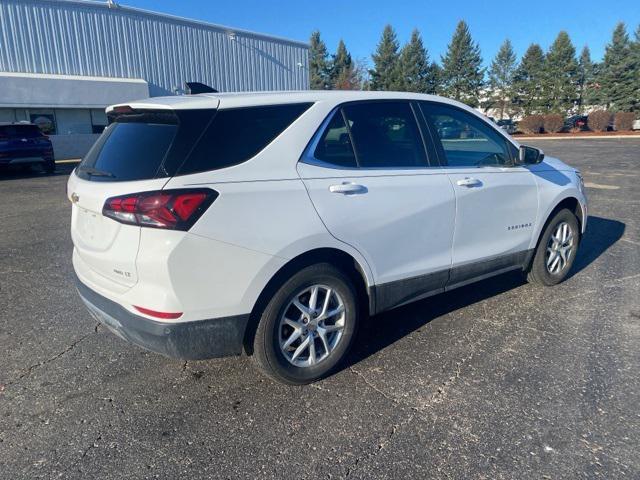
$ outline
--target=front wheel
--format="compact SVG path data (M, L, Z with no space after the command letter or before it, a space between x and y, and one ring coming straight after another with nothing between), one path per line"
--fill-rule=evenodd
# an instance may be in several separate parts
M310 383L328 375L347 354L356 331L358 319L358 303L355 289L349 278L332 265L323 263L304 268L283 284L266 307L259 322L254 341L254 358L261 370L273 379L285 383L297 385Z
M536 250L527 278L529 282L549 286L556 285L566 278L574 262L579 244L580 232L578 222L575 215L567 209L562 209L556 213L546 226Z

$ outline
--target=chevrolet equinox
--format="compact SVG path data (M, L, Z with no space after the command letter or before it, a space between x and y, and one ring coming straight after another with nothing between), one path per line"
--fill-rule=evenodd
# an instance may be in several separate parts
M562 282L570 270L586 226L587 206L581 173L535 148L522 146L478 112L458 102L430 95L386 92L308 91L290 92L207 94L148 99L107 108L109 125L70 177L67 192L72 204L73 262L80 296L92 314L118 336L154 352L182 359L200 359L248 353L269 376L290 384L305 384L328 375L347 354L358 327L371 315L510 270L521 270L531 282L549 286Z

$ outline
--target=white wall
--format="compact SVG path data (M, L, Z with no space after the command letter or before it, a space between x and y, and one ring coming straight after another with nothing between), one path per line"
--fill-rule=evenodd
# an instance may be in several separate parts
M49 137L52 143L54 151L54 156L56 160L67 159L80 159L86 154L93 144L98 138L100 134L71 134L69 135L52 135Z

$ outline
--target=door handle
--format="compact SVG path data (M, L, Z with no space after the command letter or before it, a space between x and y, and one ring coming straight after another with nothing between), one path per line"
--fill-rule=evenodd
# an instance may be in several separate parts
M481 186L483 182L475 178L468 177L459 180L455 183L459 186L464 186L468 187Z
M344 183L330 186L328 190L332 193L339 193L347 195L358 194L362 194L367 193L368 190L366 186L353 183L348 183Z

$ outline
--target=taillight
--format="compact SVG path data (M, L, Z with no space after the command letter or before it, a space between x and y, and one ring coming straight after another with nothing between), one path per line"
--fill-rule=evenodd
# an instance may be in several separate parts
M122 223L141 226L186 231L193 225L207 208L211 205L218 195L216 191L209 189L181 189L179 190L168 190L138 193L108 198L103 207L103 215Z

